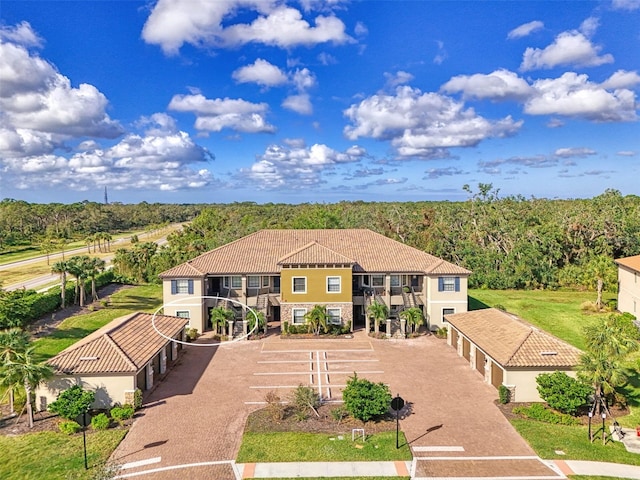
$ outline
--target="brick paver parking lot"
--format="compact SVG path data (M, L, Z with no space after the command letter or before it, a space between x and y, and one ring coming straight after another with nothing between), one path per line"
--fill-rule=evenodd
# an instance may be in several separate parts
M232 464L205 466L211 462L232 461L238 452L247 415L259 407L267 390L278 389L281 394L301 383L315 387L327 401L340 401L342 388L354 371L361 377L388 384L393 394L400 394L407 402L401 421L401 427L417 458L434 457L457 457L457 462L431 460L417 463L416 474L428 472L430 476L451 477L457 471L469 473L469 460L478 457L500 457L500 469L509 471L509 463L503 457L523 457L519 464L514 458L514 475L538 477L544 468L528 445L515 431L495 406L496 390L483 382L481 377L443 341L431 336L405 340L374 340L359 332L353 339L327 340L304 340L282 339L274 335L260 341L246 341L207 348L188 346L182 359L147 399L147 405L112 458L120 464L154 460L151 464L126 469L122 473L129 474L151 470L156 472L145 478L212 478L231 479ZM181 470L172 470L173 475L157 473L160 468L202 464ZM491 463L479 463L485 470ZM548 478L557 474L549 469Z

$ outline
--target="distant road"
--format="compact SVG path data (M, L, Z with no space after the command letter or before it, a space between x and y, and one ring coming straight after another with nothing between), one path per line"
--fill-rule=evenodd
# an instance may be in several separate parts
M32 278L26 281L15 284L3 286L2 289L9 291L20 289L37 289L44 286L50 287L52 283L59 284L59 274L48 274ZM46 261L47 257L45 254L32 258L0 265L0 271L27 266L31 264ZM81 247L66 251L49 255L49 261L53 264L56 259L61 259L63 256L68 257L75 255L87 253L87 247ZM100 258L104 259L108 269L115 254L111 254ZM154 241L159 245L163 245L167 243L167 234ZM112 245L129 241L126 237L111 241ZM173 224L172 232L182 227L183 224ZM142 239L145 235L149 237L150 233L142 233L137 236Z

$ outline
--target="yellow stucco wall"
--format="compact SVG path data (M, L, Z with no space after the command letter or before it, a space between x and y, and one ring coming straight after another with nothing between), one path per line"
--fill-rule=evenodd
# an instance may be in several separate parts
M352 272L351 268L302 268L288 269L281 270L281 302L302 303L311 303L352 302ZM293 277L306 277L306 293L293 293ZM341 277L341 288L340 292L327 292L327 277Z
M131 374L128 375L112 375L92 376L86 375L64 376L57 376L39 385L35 393L36 408L38 411L45 410L50 403L56 400L60 392L69 388L74 385L81 385L83 389L94 391L96 394L93 408L110 408L114 403L126 404L125 391L135 389L135 375Z

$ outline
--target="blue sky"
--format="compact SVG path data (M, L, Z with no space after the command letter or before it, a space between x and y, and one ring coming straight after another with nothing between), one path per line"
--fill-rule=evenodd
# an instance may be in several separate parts
M443 200L467 199L463 184L492 183L502 194L555 198L593 197L612 187L626 194L640 194L640 0L586 1L398 1L160 0L156 2L116 1L2 1L0 16L0 197L42 202L102 201L105 186L112 202L301 202Z

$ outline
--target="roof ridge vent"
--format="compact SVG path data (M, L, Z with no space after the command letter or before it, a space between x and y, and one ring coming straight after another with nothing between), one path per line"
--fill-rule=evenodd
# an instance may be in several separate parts
M541 355L546 356L553 356L558 355L558 352L554 351L543 351L542 350Z

